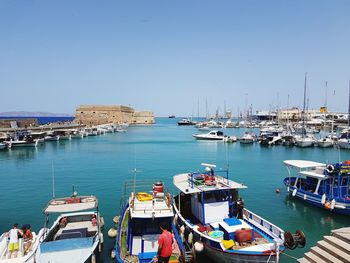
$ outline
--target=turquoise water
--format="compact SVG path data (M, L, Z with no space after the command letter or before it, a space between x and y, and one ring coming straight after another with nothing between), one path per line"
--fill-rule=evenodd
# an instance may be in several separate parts
M249 188L241 191L246 207L284 229L294 232L298 229L303 230L307 238L306 248L285 252L289 255L299 257L332 229L350 225L349 217L332 214L326 211L287 197L282 181L288 174L282 162L287 159L302 159L323 162L336 162L340 156L342 160L350 159L350 151L339 151L335 149L322 149L316 148L304 149L279 146L268 148L260 147L258 143L253 145L227 144L220 142L197 141L192 138L192 134L198 132L194 127L176 126L176 119L158 118L155 126L128 127L128 133L116 133L76 140L47 143L35 149L14 149L0 152L0 178L2 186L0 208L1 213L0 224L0 232L6 231L16 222L20 224L30 223L35 231L41 228L44 222L43 209L52 196L52 166L54 171L55 183L55 193L57 197L70 195L74 186L80 195L96 195L100 202L100 210L104 216L106 225L105 230L104 262L108 262L109 254L114 242L108 238L106 233L113 224L111 219L118 213L123 181L133 179L132 171L135 167L140 171L137 175L137 179L151 178L157 180L163 180L172 190L172 176L178 173L199 170L201 162L214 163L219 167L225 168L229 164L231 179L246 184ZM225 133L237 135L244 133L244 129L228 129ZM294 262L290 257L282 256L281 263ZM282 189L280 194L275 193L276 188Z

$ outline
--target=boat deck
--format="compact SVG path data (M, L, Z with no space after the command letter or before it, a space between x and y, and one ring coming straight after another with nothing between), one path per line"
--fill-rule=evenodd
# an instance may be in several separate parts
M68 222L66 226L64 227L59 228L59 229L55 235L53 240L58 240L63 238L78 237L86 237L95 235L98 230L97 226L93 226L91 222L92 221L82 221L78 222Z

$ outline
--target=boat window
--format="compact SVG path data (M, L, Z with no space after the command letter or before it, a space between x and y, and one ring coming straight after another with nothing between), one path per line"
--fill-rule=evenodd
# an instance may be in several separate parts
M204 193L204 202L207 203L221 202L229 200L228 199L228 195L227 191L209 191Z
M217 133L218 136L222 136L223 134L223 132L219 131Z

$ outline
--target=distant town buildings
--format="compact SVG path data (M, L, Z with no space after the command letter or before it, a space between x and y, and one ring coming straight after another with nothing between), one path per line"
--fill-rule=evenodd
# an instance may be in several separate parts
M132 107L119 105L81 105L76 109L75 120L76 123L86 125L96 125L109 123L113 123L118 124L118 123L141 124L155 124L155 118L153 112L149 111L135 111Z

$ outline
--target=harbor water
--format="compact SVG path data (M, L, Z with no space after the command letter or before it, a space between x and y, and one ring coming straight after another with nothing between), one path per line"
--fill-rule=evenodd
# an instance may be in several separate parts
M287 159L297 159L327 162L350 159L350 151L335 149L285 147L283 146L262 147L257 143L250 145L242 145L238 142L231 144L213 141L196 141L191 134L199 132L194 126L176 126L177 119L157 118L156 125L129 127L127 133L113 133L68 141L48 142L36 148L14 149L7 151L0 151L0 178L1 182L0 219L0 233L9 230L14 223L23 224L31 224L33 230L38 231L44 224L43 209L52 196L62 197L71 195L73 184L79 195L96 195L99 199L99 208L105 219L105 242L101 262L112 262L109 258L113 243L107 236L107 231L113 224L112 219L119 211L123 181L134 179L133 169L137 167L136 179L162 180L170 190L175 191L172 182L172 176L179 173L198 170L202 162L212 163L222 168L229 168L231 179L245 184L249 187L240 191L247 208L285 230L294 233L298 228L305 232L307 243L304 249L286 250L280 262L296 262L292 257L300 258L312 246L325 235L329 234L332 229L350 226L349 217L335 214L289 197L283 184L283 178L287 176L287 171L282 162ZM240 136L245 129L225 129L225 134ZM274 193L276 188L282 189L279 194ZM207 258L198 261L208 262Z

